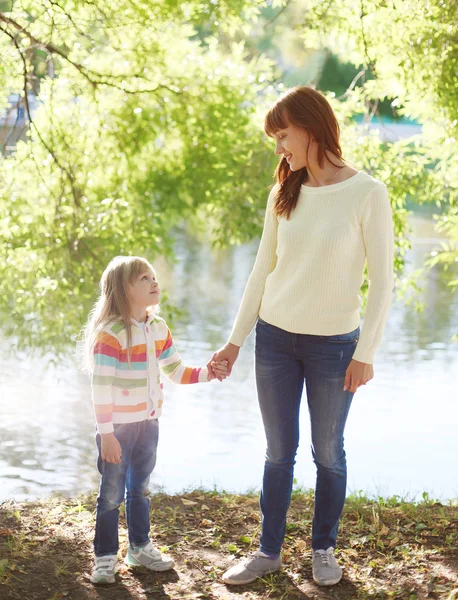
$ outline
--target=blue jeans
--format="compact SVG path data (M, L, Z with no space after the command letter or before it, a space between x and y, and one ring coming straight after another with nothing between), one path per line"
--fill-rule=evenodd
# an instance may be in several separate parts
M97 466L102 478L97 501L94 549L96 557L117 554L119 546L118 530L119 507L126 495L126 517L130 544L134 547L145 546L149 540L150 519L149 512L149 478L155 466L159 427L158 419L131 423L114 425L114 434L122 448L122 462L115 464L104 461L101 457L101 437L97 433L96 440L99 453Z
M344 505L346 492L346 463L343 434L353 395L350 391L343 392L344 379L359 337L359 328L347 334L323 336L290 333L258 319L256 327L256 380L258 395L267 441L267 449L260 503L262 514L262 530L260 550L272 554L277 554L281 551L286 529L286 516L291 497L295 459L299 441L299 414L304 380L311 423L312 454L317 470L314 513L312 531L312 548L316 550L335 547L339 520Z

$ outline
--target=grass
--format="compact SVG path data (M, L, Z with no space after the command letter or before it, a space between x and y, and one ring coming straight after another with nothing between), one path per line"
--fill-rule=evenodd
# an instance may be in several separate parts
M319 588L312 582L310 541L313 510L313 494L305 490L294 490L283 553L284 565L281 571L247 586L230 588L221 583L221 573L238 559L257 548L260 530L258 499L256 494L236 495L226 493L196 491L174 496L156 493L151 502L152 539L156 545L176 558L175 570L163 574L139 570L130 570L121 563L116 585L95 588L88 579L92 564L92 542L96 501L93 495L74 499L56 498L26 503L6 502L0 506L0 599L5 600L85 600L204 599L297 600L394 598L410 600L435 599L458 600L458 506L442 504L425 495L419 503L395 496L391 498L369 498L360 493L348 497L341 524L337 557L344 568L344 577L340 584L331 588ZM120 521L120 560L124 556L127 544L125 516L123 510Z

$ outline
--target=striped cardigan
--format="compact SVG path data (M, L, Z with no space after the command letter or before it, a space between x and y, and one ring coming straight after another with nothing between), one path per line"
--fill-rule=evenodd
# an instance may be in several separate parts
M160 370L172 383L187 384L209 381L207 368L194 368L184 366L174 346L170 331L164 319L157 317L148 317L144 329L133 322L131 326L132 334L132 342L129 366L127 348L127 331L123 323L110 323L97 334L93 352L94 362L92 377L92 395L98 431L102 434L114 432L113 424L138 422L148 419L157 419L161 413L163 401L163 385L160 380Z

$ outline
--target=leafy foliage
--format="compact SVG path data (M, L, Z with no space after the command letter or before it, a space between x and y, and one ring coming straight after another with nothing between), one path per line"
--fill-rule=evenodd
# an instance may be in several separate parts
M43 2L14 4L14 10L3 23L2 52L11 61L6 71L15 74L3 83L10 91L33 86L43 104L32 117L29 141L18 144L16 152L1 163L0 234L4 240L0 270L0 294L6 334L17 334L20 345L37 346L45 350L59 350L79 329L96 294L97 281L105 265L115 254L136 253L152 258L172 254L171 228L185 221L204 225L221 243L246 240L259 230L273 159L256 118L259 100L267 84L258 82L256 74L261 71L270 78L273 64L263 58L247 61L242 44L233 44L228 52L209 33L204 42L196 37L196 25L204 20L208 30L220 19L232 27L242 9L250 9L249 2L149 2L123 3ZM36 64L47 63L47 77L42 76ZM22 69L27 69L27 80L22 79Z
M381 104L389 100L396 115L416 119L423 124L422 135L407 146L402 142L388 146L371 142L371 163L376 164L381 179L389 186L390 194L399 210L396 220L405 219L405 201L410 198L419 203L434 202L443 214L441 231L447 234L451 241L434 252L428 266L439 264L456 271L458 267L458 234L454 224L458 202L458 81L456 74L458 67L458 39L456 35L456 26L458 22L458 3L439 0L403 0L366 0L323 3L317 0L305 0L304 5L305 17L302 21L303 39L309 47L326 47L338 52L341 61L363 66L359 75L355 76L343 98L347 114L361 113L366 127L372 121L379 122ZM358 150L362 162L367 162ZM450 285L456 285L456 278Z
M342 124L344 156L388 184L393 205L398 248L396 267L400 275L408 240L406 200L437 203L443 212L443 229L450 237L450 243L436 252L431 263L446 264L452 272L458 260L456 221L457 190L457 43L454 35L458 5L437 0L331 1L306 0L265 2L249 0L122 0L114 4L105 0L18 0L0 11L0 107L6 106L9 92L19 93L29 127L28 138L0 163L0 296L0 312L5 333L16 338L17 345L57 351L65 347L80 328L95 297L97 282L106 263L117 253L141 254L152 260L173 254L173 229L183 225L204 231L218 244L244 242L260 232L267 190L276 160L262 130L262 114L281 88L278 84L288 56L298 56L299 74L295 82L306 84L323 80L321 54L331 48L341 62L362 69L355 82L354 71L338 84L348 91L331 100ZM385 144L375 135L366 135L370 122L378 118L381 102L389 102L398 115L410 116L425 124L421 139ZM29 99L37 96L40 106L32 112ZM279 59L274 52L283 45L285 51ZM355 124L354 115L361 115L364 124Z

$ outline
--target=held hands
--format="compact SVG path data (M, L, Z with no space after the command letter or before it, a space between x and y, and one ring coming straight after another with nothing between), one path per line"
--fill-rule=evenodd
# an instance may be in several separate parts
M121 461L122 451L119 442L113 433L106 434L101 434L101 455L102 459L109 463L120 463Z
M212 359L207 365L208 371L208 382L216 378L220 381L224 380L228 375L227 370L228 372L228 365L227 360L220 361L216 361Z
M215 353L212 358L207 365L208 371L212 374L212 379L217 378L220 382L223 379L218 375L220 374L213 369L213 363L220 361L227 361L227 372L226 377L229 377L232 371L233 365L237 359L241 347L235 345L231 343L227 343L225 346Z
M347 370L344 385L344 391L348 390L354 394L360 386L364 385L374 377L374 370L372 364L363 363L355 360L352 360Z

